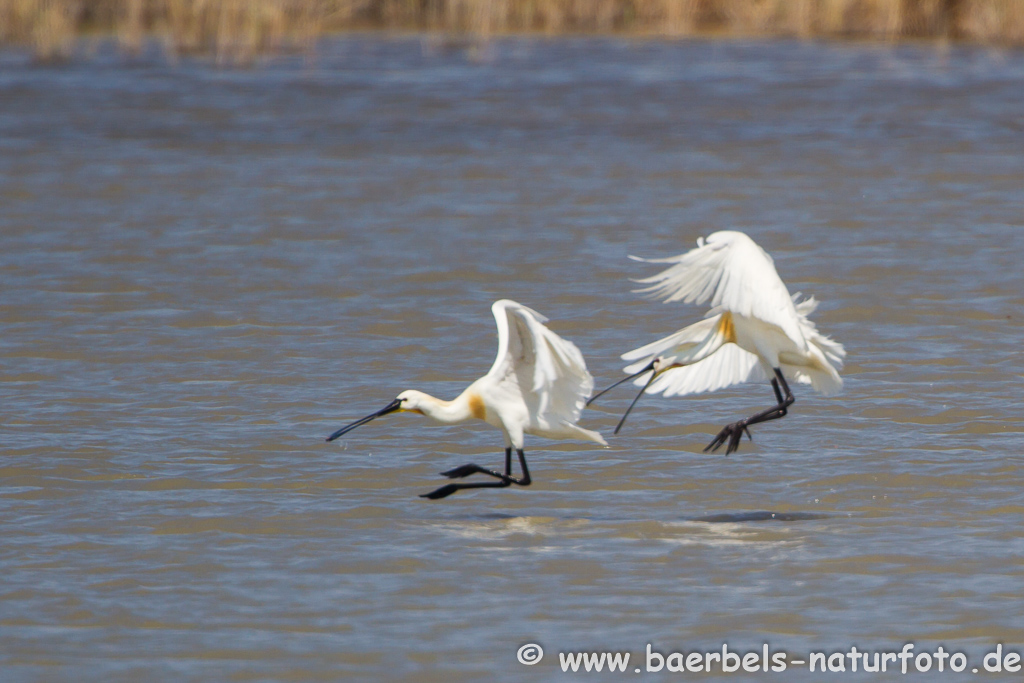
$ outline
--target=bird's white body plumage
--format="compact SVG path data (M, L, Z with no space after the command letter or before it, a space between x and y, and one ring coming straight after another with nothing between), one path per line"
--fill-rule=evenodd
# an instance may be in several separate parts
M473 417L484 420L502 430L507 446L523 449L524 433L555 439L577 438L607 445L600 433L579 427L576 423L595 385L580 351L573 343L561 338L543 324L548 319L527 307L510 300L499 300L491 306L498 327L498 354L488 373L474 382L453 401L444 401L417 391L405 391L397 398L406 400L402 409L417 411L441 422L459 422Z
M773 377L773 368L780 368L786 377L829 395L843 387L838 371L845 355L842 345L819 333L807 316L818 306L813 298L798 302L799 294L792 297L776 271L772 258L743 232L720 231L698 241L698 247L682 255L664 259L637 259L645 262L674 264L660 273L637 282L648 286L640 290L666 302L711 303L712 309L704 319L662 339L622 355L623 360L635 362L625 368L626 373L636 372L660 356L660 367L678 366L661 372L646 391L672 396L712 391L745 381L764 380ZM635 382L639 386L645 383L643 377Z

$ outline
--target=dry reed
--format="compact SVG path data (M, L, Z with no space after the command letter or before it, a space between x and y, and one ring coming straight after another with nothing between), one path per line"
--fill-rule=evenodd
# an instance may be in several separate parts
M1024 0L0 0L0 43L29 45L41 59L71 55L78 37L90 33L112 33L126 52L138 52L149 37L161 40L170 54L206 52L222 62L247 62L262 54L291 50L309 50L319 36L328 31L373 28L436 31L467 34L478 39L509 32L572 33L636 33L675 36L713 33L746 36L836 37L895 40L907 37L951 39L1024 46Z

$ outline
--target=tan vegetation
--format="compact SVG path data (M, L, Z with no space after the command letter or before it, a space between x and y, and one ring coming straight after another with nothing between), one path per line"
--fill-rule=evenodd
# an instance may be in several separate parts
M138 52L148 36L158 39L173 56L179 53L209 53L226 62L245 62L262 53L310 48L317 37L327 30L327 21L341 28L351 21L355 10L367 4L358 0L0 0L0 43L29 45L43 59L69 55L78 37L95 33L113 34L126 52Z
M1024 46L1024 0L0 0L0 43L29 45L41 59L69 55L82 34L111 32L127 52L140 50L147 36L159 39L170 53L210 53L225 62L246 62L261 54L285 50L309 50L317 37L328 31L373 28L436 31L467 34L480 39L507 32L576 33L635 33L674 36L712 33L745 36L842 37L894 40L908 37L951 39Z

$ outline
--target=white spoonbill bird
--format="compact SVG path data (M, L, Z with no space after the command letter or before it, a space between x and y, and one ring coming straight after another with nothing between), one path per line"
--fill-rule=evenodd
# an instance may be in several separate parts
M588 404L616 385L634 379L641 390L617 426L616 434L642 394L659 392L668 397L712 391L746 381L770 379L777 405L725 426L703 451L714 451L728 440L726 455L736 451L744 431L750 438L749 425L785 417L794 400L786 378L805 384L826 395L837 392L843 385L838 372L846 352L842 345L819 333L807 316L818 306L814 297L799 302L800 293L792 297L776 271L772 258L746 234L736 231L720 231L699 239L697 248L678 256L662 259L633 259L646 262L674 264L660 273L636 282L650 286L639 290L667 302L710 303L712 307L704 319L669 336L622 355L623 360L636 361L624 369L631 375L591 398ZM646 383L638 377L650 372Z
M403 391L386 407L334 432L326 441L331 441L357 427L385 414L398 411L416 412L443 423L457 423L473 418L484 420L502 431L505 443L505 465L503 473L471 463L440 473L448 478L461 478L478 473L494 477L498 481L448 484L421 496L432 499L441 499L461 489L507 487L513 484L529 486L531 479L523 449L525 433L555 439L577 438L608 445L598 432L580 428L576 423L593 389L593 380L577 347L545 327L547 318L527 307L510 300L499 300L491 306L498 330L498 353L493 365L486 375L475 381L452 401L445 401L415 390ZM515 448L523 474L518 478L512 476L511 452Z

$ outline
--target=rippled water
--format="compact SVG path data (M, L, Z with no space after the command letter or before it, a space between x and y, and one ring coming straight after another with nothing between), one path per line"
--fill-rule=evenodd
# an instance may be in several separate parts
M975 667L994 644L1024 646L1023 447L1024 55L979 49L800 44L507 40L473 61L462 51L412 39L357 38L327 43L314 64L280 62L246 72L108 59L48 68L0 56L0 662L4 680L546 680L560 676L558 651L630 651L638 667L647 643L663 653L712 649L822 651L925 649L964 650ZM680 254L701 236L726 226L746 230L770 252L789 288L821 299L816 323L848 348L844 393L824 399L799 386L789 418L754 428L754 439L729 458L700 451L722 425L772 403L768 385L746 385L702 397L644 399L610 447L527 438L533 487L463 493L436 503L416 497L443 483L438 471L470 461L500 465L502 437L488 425L437 426L418 416L388 416L327 445L324 436L414 387L449 399L488 369L496 349L490 302L509 297L539 310L584 352L600 387L621 376L618 354L695 321L703 309L643 301L627 279L653 272L625 257ZM584 415L583 425L610 433L632 394L625 388ZM529 669L515 660L524 643L543 644L545 660ZM777 680L817 680L792 668Z

